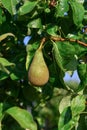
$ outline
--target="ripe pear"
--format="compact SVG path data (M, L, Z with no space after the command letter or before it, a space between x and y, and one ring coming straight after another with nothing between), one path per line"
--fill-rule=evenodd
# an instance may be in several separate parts
M36 50L35 54L29 69L28 74L28 78L31 84L35 85L36 86L42 86L46 84L48 82L49 78L49 71L44 59L42 51L42 49L40 48Z

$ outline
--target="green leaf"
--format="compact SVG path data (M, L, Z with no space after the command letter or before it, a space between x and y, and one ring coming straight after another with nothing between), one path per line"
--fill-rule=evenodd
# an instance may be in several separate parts
M79 64L77 70L78 70L78 74L82 82L83 79L84 81L85 79L85 78L87 75L87 64Z
M65 108L69 106L70 106L70 104L71 96L65 96L65 98L64 96L60 102L59 107L59 112L62 113Z
M6 22L6 18L4 14L3 16L3 11L0 7L0 24L2 24L5 20Z
M13 107L9 108L6 112L8 114L12 116L20 125L22 127L26 129L33 130L37 130L37 128L36 124L33 119L32 115L27 111L18 107Z
M64 129L59 129L62 130L71 130L75 125L76 127L77 122L78 123L80 116L79 115L75 117L66 124L63 128ZM67 118L67 117L66 116L66 118Z
M73 71L77 69L78 62L75 56L76 52L76 51L73 45L71 44L69 43L71 42L65 41L67 42L62 42L58 41L57 43L56 41L56 48L55 46L56 50L55 48L56 53L55 51L56 55L56 58L55 58L57 61L58 63L58 59L60 63L61 62L59 66L61 65L63 69L64 70L69 71ZM57 56L60 55L59 57ZM57 54L58 53L60 54Z
M0 70L0 80L3 80L9 77L9 75L10 71L8 74L5 72L1 72Z
M4 58L0 58L0 80L3 80L9 77L10 71L6 68L9 66L15 66L15 64L10 62L6 59Z
M27 53L26 60L26 69L27 71L31 60L33 56L32 57L33 52L32 54L33 48L31 44L27 45L26 48Z
M10 71L4 66L0 63L0 71L1 71L9 75L10 73ZM1 76L2 78L2 74L1 72Z
M47 31L48 34L53 36L57 36L58 26L50 26L52 27L48 26Z
M56 14L55 12L56 17L64 17L64 13L66 13L69 9L69 7L68 0L60 0L56 7Z
M69 103L70 107L66 107L65 105L65 107L60 115L59 121L58 124L58 130L70 130L77 124L80 117L81 112L84 111L85 107L85 99L84 95L80 95L76 96L76 97L72 99L71 103Z
M27 26L30 28L42 28L42 25L41 20L42 19L39 18L35 19L30 22L29 22Z
M53 46L52 50L53 56L54 68L56 73L55 74L55 81L57 84L57 86L59 86L63 88L66 88L66 86L63 79L65 71L66 71L63 66L63 60L61 55L60 54L59 48L58 45L57 41L56 43L53 41L52 40Z
M67 57L68 58L73 57L73 56L75 53L75 48L74 47L70 42L66 41L64 42L57 42L57 46L58 45L59 49L60 52L63 57ZM58 44L58 43L59 43L60 44Z
M77 68L77 70L79 77L81 81L79 86L78 87L78 91L82 90L83 89L87 86L87 64L79 64Z
M62 58L60 54L59 49L57 45L58 44L52 41L53 45L53 54L57 64L61 69L63 71L65 71L63 67L62 61L63 63Z
M6 59L4 58L0 58L0 80L3 80L9 77L10 72L8 68L6 67L11 66L15 66L15 64L10 62Z
M3 103L0 103L0 130L2 130L2 119L4 118L3 107L4 106Z
M5 0L1 0L1 2L6 9L8 10L11 15L15 15L16 13L16 6L18 2L18 0L8 0L10 1Z
M73 43L75 49L75 53L78 57L78 58L82 59L80 58L85 55L87 51L87 47L85 47L81 45L79 45L79 44L75 42L76 43Z
M68 59L69 58L64 59L64 62L66 70L69 71L73 72L74 71L77 69L78 61L74 55L73 57L72 57ZM67 59L69 60L66 60Z
M84 112L85 106L85 99L84 95L79 95L74 98L73 99L71 102L71 108L72 114L72 118L75 116L79 115L83 110Z
M4 116L3 111L3 103L0 103L0 122Z
M65 42L57 42L57 43L61 57L62 57L62 63L64 67L67 71L74 71L77 67L78 62L77 61L75 57L75 53L76 53L74 46L69 42L67 41Z
M70 32L67 36L68 39L72 39L79 40L79 36L75 34L70 34Z
M78 2L84 4L84 2L87 2L86 0L75 0Z
M60 116L58 124L58 130L71 130L72 127L73 129L73 127L75 124L76 123L72 121L71 118L72 117L70 107L68 107L64 109Z
M35 1L30 2L32 1L26 1L23 6L20 7L18 13L20 14L18 15L23 15L29 13L34 9L37 4L37 2Z
M82 4L76 1L74 1L70 0L70 4L73 12L73 20L76 25L79 26L81 25L84 17L84 8Z
M22 79L25 77L26 73L25 66L21 66L19 67L17 66L13 68L10 74L10 78L13 80L17 80ZM21 69L21 67L22 67L22 68ZM23 67L24 67L24 68L23 69Z
M81 103L80 106L81 107L77 107L76 105L78 104L79 106L78 100L76 104L75 104L75 108L74 106L75 100L73 101L72 99L71 106L71 107L64 108L63 112L61 113L58 124L58 130L70 130L78 123L80 116L79 114L85 109L84 105L85 106L85 102L83 106ZM82 101L84 102L83 98ZM79 102L80 102L80 101L78 98ZM75 110L75 114L74 112Z
M10 62L6 59L4 58L0 58L0 64L4 66L12 66L13 65L14 67L15 64Z
M11 79L14 80L18 80L19 78L15 73L11 73L10 76Z

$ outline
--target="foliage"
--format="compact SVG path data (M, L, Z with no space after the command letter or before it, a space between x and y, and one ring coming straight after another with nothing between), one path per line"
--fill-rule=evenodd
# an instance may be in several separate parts
M87 109L86 105L87 91L87 44L86 45L87 39L87 1L85 0L23 0L10 0L8 1L4 0L0 0L0 130L62 130L83 130L87 129L87 123L86 119ZM50 73L50 77L48 83L42 87L36 87L30 84L28 80L28 70L33 57L43 38L45 39L43 46L43 54ZM76 69L80 79L80 82L78 86L68 84L64 81L64 77L67 71L72 75ZM31 38L27 45L25 45L24 40L26 36L30 36Z

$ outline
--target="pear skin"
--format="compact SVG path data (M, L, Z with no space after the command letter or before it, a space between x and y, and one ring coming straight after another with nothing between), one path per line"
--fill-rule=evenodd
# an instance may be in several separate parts
M46 84L48 82L49 78L49 71L44 59L42 51L42 49L38 49L35 53L34 57L30 66L28 73L28 79L30 82L32 84L36 86L42 86Z

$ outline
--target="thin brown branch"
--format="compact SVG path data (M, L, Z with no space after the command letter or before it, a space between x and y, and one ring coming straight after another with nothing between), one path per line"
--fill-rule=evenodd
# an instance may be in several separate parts
M73 39L70 39L58 37L51 36L50 39L54 41L64 41L77 42L79 44L87 47L87 44L81 41Z
M82 45L87 47L87 44L81 41L77 40L77 44L78 43Z

